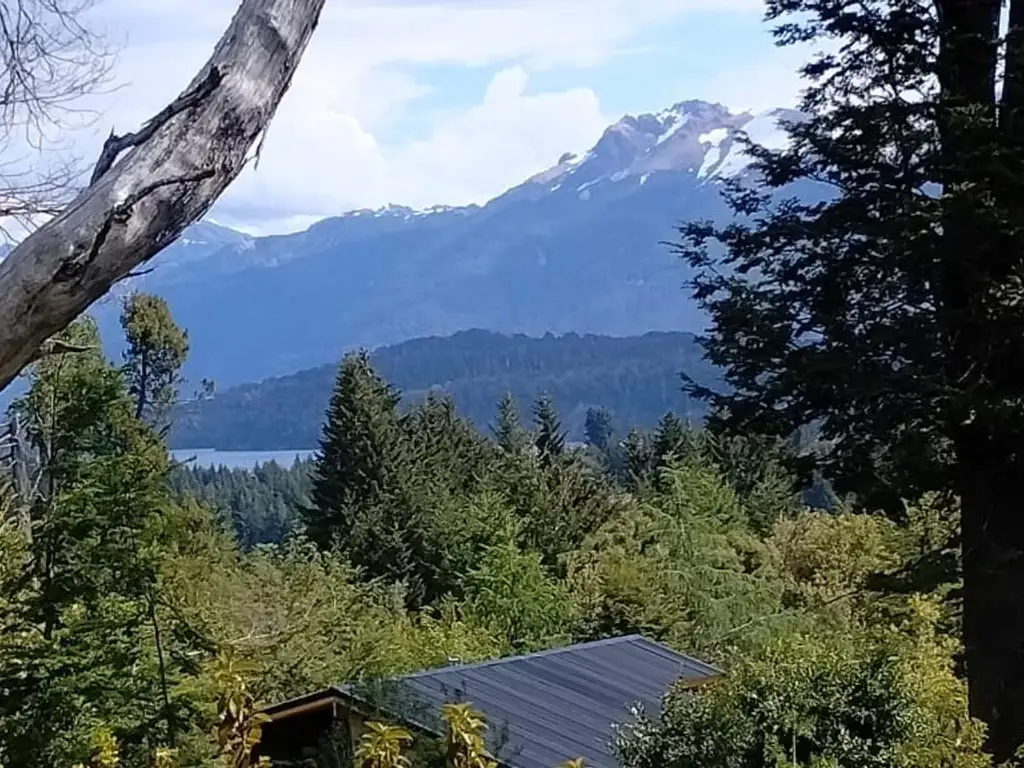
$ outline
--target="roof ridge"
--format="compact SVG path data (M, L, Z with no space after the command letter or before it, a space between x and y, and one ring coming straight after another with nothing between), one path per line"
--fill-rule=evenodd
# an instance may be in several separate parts
M510 663L522 660L546 657L566 652L615 644L635 640L651 641L639 634L630 634L556 647L519 655L502 657L483 661L437 667L408 674L394 676L396 680L416 679L436 674L462 670L470 670Z
M715 665L689 654L680 652L660 641L654 640L642 635L637 634L630 636L641 639L644 642L674 656L678 657L685 661L710 670L716 675L725 675L724 670Z

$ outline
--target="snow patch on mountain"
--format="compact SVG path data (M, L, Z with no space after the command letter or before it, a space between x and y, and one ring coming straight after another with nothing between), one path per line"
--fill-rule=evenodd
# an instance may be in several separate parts
M364 208L351 210L341 214L337 218L345 219L358 218L389 218L406 220L455 211L464 210L463 207L444 205L434 205L422 208L414 208L402 205L388 204L377 208ZM468 206L464 208L474 208L477 206Z
M722 161L722 142L729 137L729 129L720 126L698 136L698 142L702 145L706 144L710 145L697 172L697 178L703 178L708 176L711 170Z
M785 149L789 140L787 132L779 125L781 120L799 120L799 114L791 110L776 109L756 115L744 124L743 133L756 145L775 150ZM753 160L739 143L735 143L730 152L723 158L711 175L716 178L728 178L736 176L745 171Z
M671 139L682 130L695 118L694 107L699 102L682 102L658 113L656 115L662 126L661 134L657 138L656 145L660 145Z
M699 180L706 183L731 177L743 173L751 161L736 138L742 133L748 134L756 143L773 148L785 147L786 134L778 124L779 119L796 116L791 110L772 110L761 114L735 113L722 105L699 101L684 101L660 112L635 116L627 115L608 128L589 152L581 155L566 153L551 167L533 176L522 186L543 185L546 192L555 192L572 180L572 188L582 199L588 199L602 181L614 184L634 179L634 183L645 184L654 174L668 172L692 174Z

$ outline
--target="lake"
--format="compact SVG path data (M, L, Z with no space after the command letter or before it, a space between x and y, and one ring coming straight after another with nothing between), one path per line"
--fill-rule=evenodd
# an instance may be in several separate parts
M185 449L170 451L172 457L178 461L188 461L192 466L208 467L223 466L229 468L251 469L258 464L275 462L283 467L290 467L297 458L303 459L312 455L315 450L309 449L270 451L220 451L213 449Z

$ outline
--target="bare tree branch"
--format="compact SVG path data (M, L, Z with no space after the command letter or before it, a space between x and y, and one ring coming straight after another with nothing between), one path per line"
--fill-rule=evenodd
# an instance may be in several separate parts
M188 90L146 123L138 132L117 136L113 132L105 142L89 183L94 184L114 163L119 155L124 151L148 141L160 127L173 117L188 108L197 105L210 94L219 85L221 77L220 71L214 66L209 69L207 76L198 83L195 88Z
M75 345L55 337L45 341L38 349L32 361L51 355L74 353L81 353L95 349L94 346Z
M0 389L6 386L32 358L44 341L61 330L120 280L172 242L187 225L200 218L244 167L251 147L264 132L288 86L326 0L244 0L211 57L184 93L180 108L164 110L119 150L131 150L107 169L58 216L37 229L0 262ZM214 77L217 84L203 88Z
M95 0L3 0L0 4L0 238L12 243L42 219L55 215L73 198L81 169L76 159L67 151L66 138L70 129L88 124L96 115L83 108L82 97L100 92L108 81L114 57L99 35L85 24L86 13Z

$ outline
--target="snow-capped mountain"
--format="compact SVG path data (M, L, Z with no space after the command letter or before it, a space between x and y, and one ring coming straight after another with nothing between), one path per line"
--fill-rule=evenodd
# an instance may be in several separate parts
M634 181L643 185L655 173L682 173L695 175L697 179L706 182L740 174L750 161L736 140L741 130L759 144L773 148L783 148L787 136L779 126L779 119L793 118L797 114L787 110L774 110L758 115L747 113L734 114L722 105L688 100L659 113L624 117L606 130L596 145L582 157L569 153L562 156L556 165L532 177L527 184L541 185L552 192L568 186L585 197L588 189L598 183Z
M578 156L567 152L552 165L481 206L445 207L417 210L401 206L346 212L293 235L253 238L207 223L189 228L181 239L154 260L155 270L137 283L167 297L178 320L189 330L192 347L191 375L213 377L222 386L286 373L334 360L352 346L390 344L410 338L476 328L536 335L573 331L625 335L656 329L696 330L703 320L682 289L687 273L664 245L682 219L725 216L720 180L743 173L750 163L736 139L742 130L760 144L777 147L786 140L778 122L799 117L788 109L758 114L736 113L719 104L687 100L657 113L627 116L607 128L595 145ZM111 340L118 336L115 314L109 305L96 311Z

